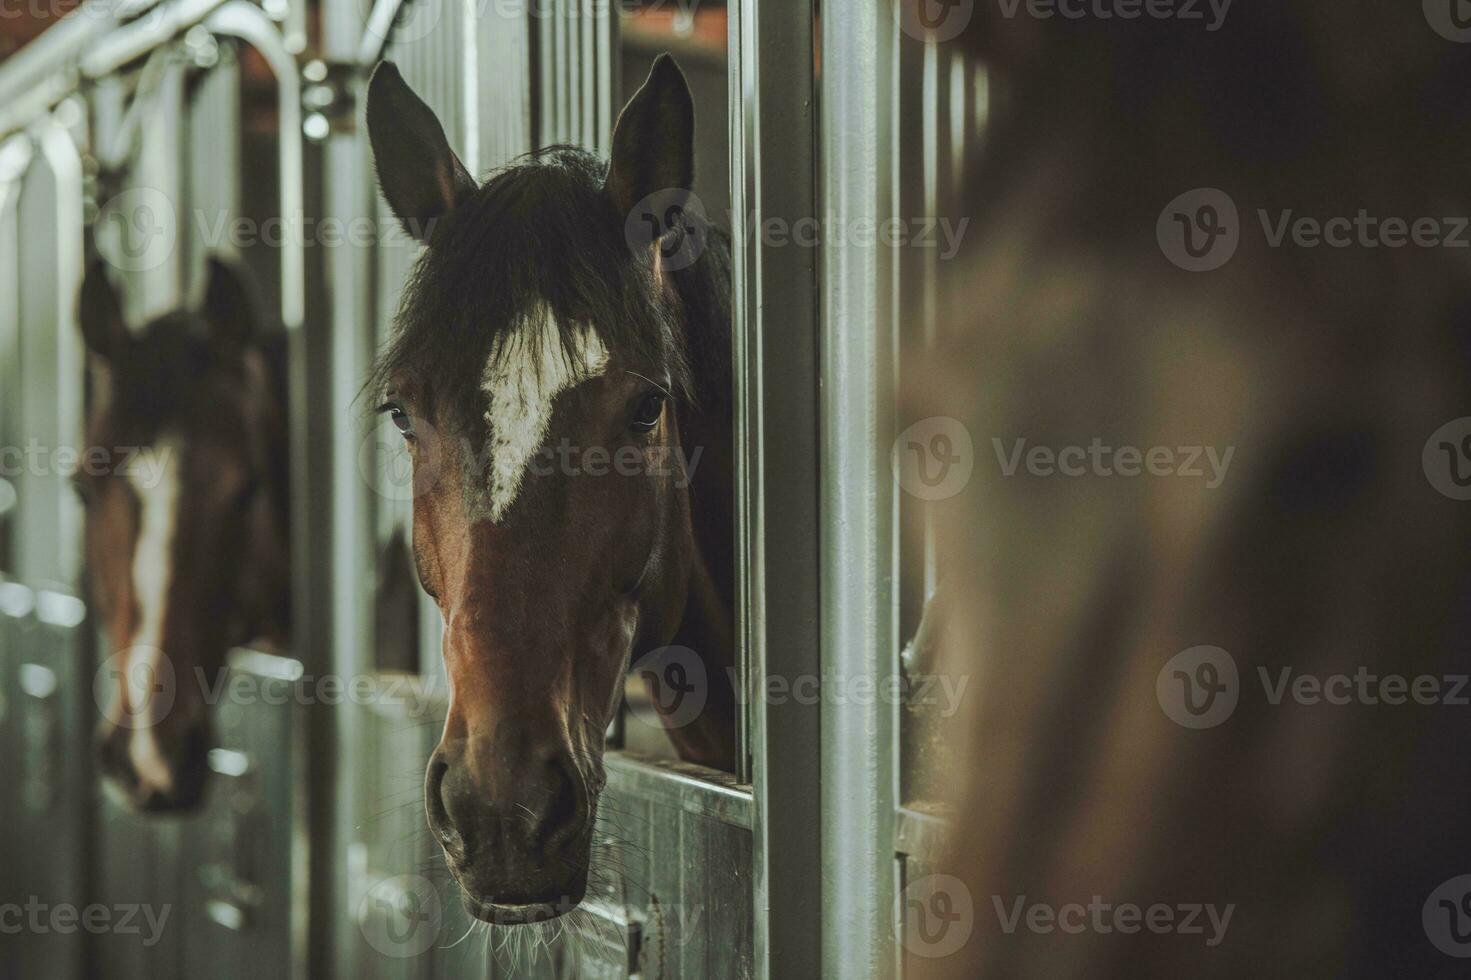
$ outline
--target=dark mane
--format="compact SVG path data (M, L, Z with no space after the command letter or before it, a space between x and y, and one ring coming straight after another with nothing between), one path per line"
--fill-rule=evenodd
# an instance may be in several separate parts
M555 314L566 352L577 325L591 325L611 351L636 363L667 366L677 395L693 397L694 385L686 339L668 304L657 302L651 267L635 258L625 238L624 221L602 191L607 164L584 150L559 145L535 153L490 176L479 190L432 231L431 242L414 267L400 302L394 335L372 372L366 391L379 397L406 380L426 403L448 409L465 425L479 412L481 372L497 340L543 303ZM707 316L709 300L697 297L698 279L711 273L690 270L676 281L692 321ZM702 343L694 353L703 361L710 358Z
M250 388L253 362L264 374L265 388L250 395L245 410L259 425L251 428L249 451L262 469L275 515L283 528L289 523L289 455L286 451L287 359L288 336L279 323L270 324L248 340L246 348L225 352L209 338L210 327L203 314L183 309L159 316L135 335L134 346L116 362L106 407L89 422L89 442L92 446L118 448L152 445L170 429L188 429L215 416L224 397L220 382ZM74 477L81 487L94 479L84 467Z
M723 230L704 224L699 230L702 249L699 259L687 268L673 272L670 276L681 305L686 325L685 338L686 355L700 409L724 417L732 411L732 300L731 287L733 276L730 237ZM685 219L691 222L700 220L692 216Z
M189 401L199 379L211 368L212 354L203 317L188 311L175 311L157 318L136 335L135 345L117 365L117 376L111 390L111 416L115 424L126 424L130 441L142 445L151 444L160 433L192 411Z
M238 377L244 383L245 362L241 351L225 352L209 339L209 323L196 311L178 310L157 317L135 335L134 346L116 363L117 375L111 385L109 412L113 426L125 426L129 444L144 445L152 443L161 432L207 413L220 394L214 386L220 378ZM287 339L284 330L278 326L250 339L245 349L259 353L267 374L268 396L282 406L287 396L285 372Z

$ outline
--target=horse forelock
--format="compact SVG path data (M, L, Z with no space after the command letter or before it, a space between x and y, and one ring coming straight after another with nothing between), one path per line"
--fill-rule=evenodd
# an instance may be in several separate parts
M495 174L447 219L418 260L403 293L392 339L375 367L367 388L380 397L412 390L419 414L445 435L467 443L472 457L492 464L465 487L480 509L499 521L517 494L526 462L547 434L553 400L563 391L600 374L611 360L666 378L677 397L692 398L694 391L681 305L658 289L651 267L630 249L622 221L601 189L606 165L584 151L558 146Z

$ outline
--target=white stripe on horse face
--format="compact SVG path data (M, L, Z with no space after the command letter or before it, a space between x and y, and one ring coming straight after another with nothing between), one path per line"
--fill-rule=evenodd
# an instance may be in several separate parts
M131 709L137 715L155 693L150 689L154 679L160 676L164 619L170 582L179 493L176 441L163 439L134 457L126 475L139 500L139 526L132 567L133 587L139 618L126 669ZM128 755L142 786L164 791L170 790L173 776L162 754L152 725L145 714L129 736Z
M501 522L519 493L528 463L546 438L555 398L564 391L604 373L610 358L605 345L590 326L578 326L570 350L564 350L558 325L550 310L543 306L496 342L482 375L482 388L490 402L485 417L491 442L489 485L490 519Z

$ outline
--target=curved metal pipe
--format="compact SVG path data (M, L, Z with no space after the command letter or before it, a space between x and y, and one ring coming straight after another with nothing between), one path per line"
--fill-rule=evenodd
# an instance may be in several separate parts
M304 153L301 120L301 83L297 64L272 20L258 7L246 0L230 0L205 18L204 26L214 34L238 38L256 48L265 59L277 80L280 184L279 203L283 231L281 281L282 320L288 330L300 329L305 316Z

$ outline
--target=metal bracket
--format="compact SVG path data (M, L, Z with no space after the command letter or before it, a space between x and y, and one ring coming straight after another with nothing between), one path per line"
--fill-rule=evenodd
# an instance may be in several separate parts
M303 132L307 139L317 142L324 141L333 134L353 133L356 129L357 91L362 79L361 66L350 62L331 62L313 59L302 67L303 88L302 92Z

